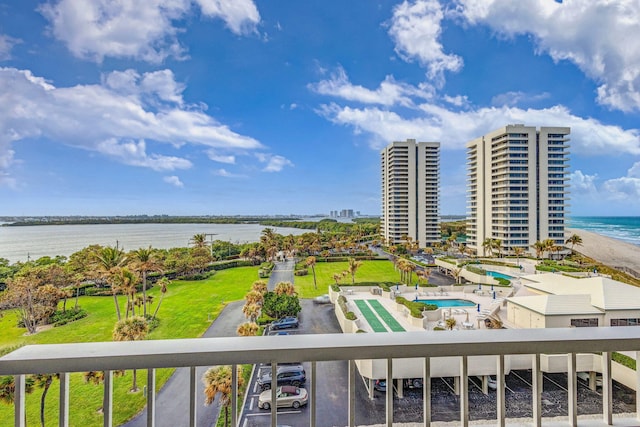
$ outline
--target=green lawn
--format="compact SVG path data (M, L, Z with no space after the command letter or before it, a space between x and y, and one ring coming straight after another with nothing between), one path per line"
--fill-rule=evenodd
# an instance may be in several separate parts
M241 267L217 272L212 278L196 282L178 281L171 284L158 314L161 325L149 334L149 339L193 338L201 335L210 325L209 316L214 320L227 302L242 299L258 276L256 267ZM16 327L16 312L6 312L0 320L0 350L26 344L37 344L79 342L110 341L113 327L116 321L115 306L112 297L80 297L80 306L89 312L88 317L64 326L47 330L32 336L24 336L25 329ZM96 412L101 405L102 387L83 383L83 373L72 374L70 382L70 426L102 426L102 415ZM145 400L141 392L133 394L128 392L132 382L131 371L127 371L126 376L114 379L114 424L118 425L129 419L143 408ZM59 383L55 380L46 398L46 413L47 425L57 425ZM39 425L39 408L41 389L36 389L27 399L27 425ZM157 390L167 381L173 369L157 370ZM0 404L0 419L8 420L13 419L13 406ZM146 383L146 371L138 371L138 385L141 389ZM148 293L156 298L150 310L154 310L159 298L158 288L153 288ZM120 297L121 311L126 299ZM66 307L73 307L74 301L69 300Z
M317 289L314 289L313 276L310 268L307 276L295 276L294 283L297 291L301 298L310 298L327 293L330 285L335 283L333 276L334 273L340 273L348 268L348 262L318 262L315 266L317 285ZM359 282L398 282L400 278L399 273L395 271L393 262L385 260L375 260L373 261L362 261L362 265L357 271L355 277L356 284ZM351 274L340 280L339 284L346 285L351 285Z

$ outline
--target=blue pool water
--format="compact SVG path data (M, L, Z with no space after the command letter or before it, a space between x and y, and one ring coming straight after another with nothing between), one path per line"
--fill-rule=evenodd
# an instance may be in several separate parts
M493 277L506 279L508 280L512 280L513 278L514 277L505 274L493 271L486 271L486 274Z
M417 302L438 306L439 308L444 307L473 307L477 305L469 300L459 299L418 299Z

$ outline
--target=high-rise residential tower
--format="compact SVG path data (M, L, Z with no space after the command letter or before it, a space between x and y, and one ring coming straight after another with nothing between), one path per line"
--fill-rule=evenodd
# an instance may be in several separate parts
M440 240L439 219L439 170L440 142L417 142L413 139L401 142L393 142L381 151L382 193L382 209L381 232L388 244L404 243L407 236L422 247Z
M550 239L558 245L564 244L565 221L567 210L569 180L568 171L569 142L570 127L533 127L516 124L503 127L467 143L468 203L467 246L480 255L487 255L487 239L500 240L502 253L514 253L514 248L519 247L530 253L535 242Z

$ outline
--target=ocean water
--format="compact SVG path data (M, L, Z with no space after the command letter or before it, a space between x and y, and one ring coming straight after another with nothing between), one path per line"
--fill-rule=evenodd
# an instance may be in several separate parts
M581 229L597 233L605 236L614 238L640 246L640 217L581 217L571 217L568 222L567 227L572 228Z
M257 224L101 224L97 225L56 225L0 227L0 258L5 258L12 262L22 261L47 256L53 257L59 255L68 256L77 251L92 244L118 246L128 251L151 245L156 248L163 249L188 246L191 236L201 233L212 234L208 239L227 241L238 243L258 241L265 226ZM311 230L271 227L278 233L284 235L298 235Z

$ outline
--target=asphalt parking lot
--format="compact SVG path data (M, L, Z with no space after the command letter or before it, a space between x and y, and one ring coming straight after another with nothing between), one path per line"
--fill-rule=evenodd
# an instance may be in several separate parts
M343 426L347 424L347 361L317 363L317 427ZM531 371L512 371L506 378L506 417L511 418L532 417ZM290 334L341 333L331 305L315 305L308 299L303 302L299 329L287 330ZM432 421L457 421L460 417L458 397L453 393L453 378L432 378ZM567 402L568 396L566 388L567 374L543 374L542 417L566 416L568 412ZM359 377L356 381L356 425L367 425L385 423L385 393L374 391L374 400L369 399L365 383ZM497 418L495 391L490 390L488 396L482 393L479 380L473 376L469 380L469 407L471 420L490 420ZM402 399L394 397L394 422L422 422L422 389L406 389ZM257 409L257 401L259 394L253 375L240 423L240 427L261 427L270 425L270 411ZM578 379L578 415L602 414L602 395L600 389L592 392L584 381ZM309 425L309 407L278 409L278 425L305 427ZM635 411L635 392L614 382L613 404L615 413L630 413ZM307 386L310 378L310 363L303 363L307 372ZM256 366L256 372L264 372L269 366Z

